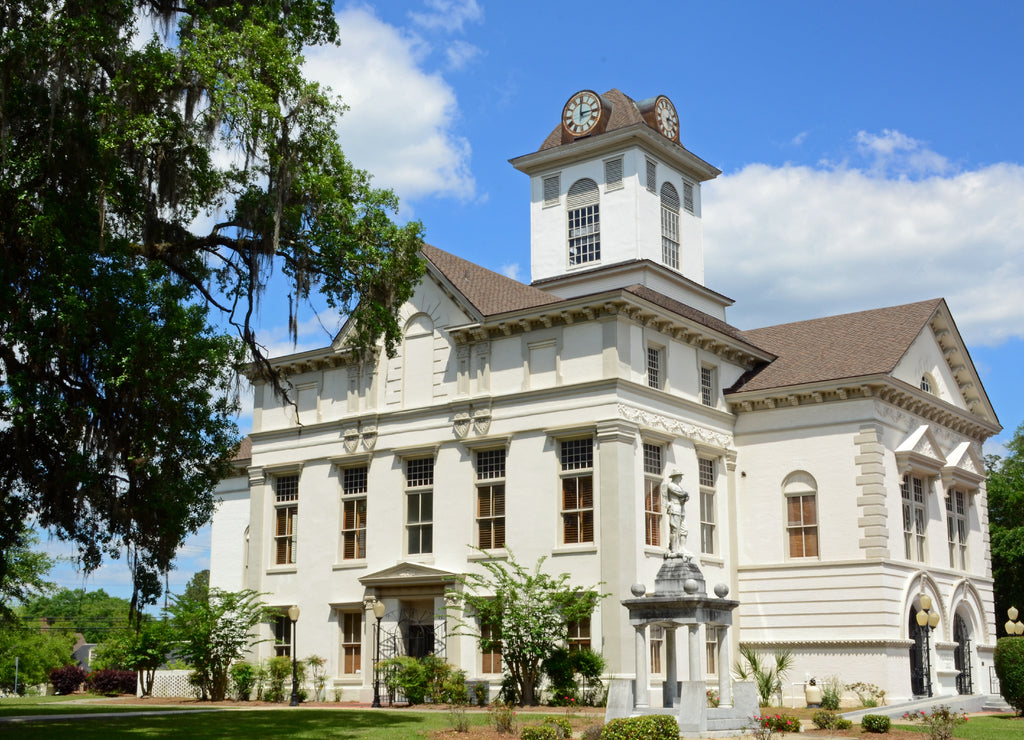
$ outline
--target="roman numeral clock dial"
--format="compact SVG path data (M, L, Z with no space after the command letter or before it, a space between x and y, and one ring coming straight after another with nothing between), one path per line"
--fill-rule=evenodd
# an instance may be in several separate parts
M578 137L591 133L596 127L602 116L602 100L594 91L584 90L575 94L568 100L563 109L562 123L564 128L571 136Z

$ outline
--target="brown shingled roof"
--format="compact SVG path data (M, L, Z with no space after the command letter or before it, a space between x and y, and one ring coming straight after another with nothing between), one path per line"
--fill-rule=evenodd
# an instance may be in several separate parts
M641 284L626 286L623 290L644 299L661 307L732 338L750 343L743 335L741 331L723 321Z
M423 255L461 294L482 316L487 316L561 302L560 298L487 269L425 243L421 249Z
M741 332L742 338L776 355L777 359L737 384L732 391L756 391L803 384L890 373L943 302L941 298L921 302L797 322Z
M617 89L614 88L600 95L611 105L612 113L604 132L605 133L644 122L635 101ZM539 149L545 150L562 144L562 127L561 121L546 138Z
M252 440L250 436L247 436L242 439L236 452L232 459L233 462L238 462L251 459L252 455Z

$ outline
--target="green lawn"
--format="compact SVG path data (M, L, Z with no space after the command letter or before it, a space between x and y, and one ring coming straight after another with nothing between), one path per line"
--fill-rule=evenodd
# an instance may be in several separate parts
M268 738L272 737L361 739L372 740L405 740L422 739L428 731L450 727L448 715L443 712L419 712L403 710L358 710L300 709L228 710L210 713L161 716L65 720L54 720L37 723L0 723L0 734L4 739L29 737L33 738L62 737L77 740L109 740L113 737L162 737L171 736L201 738ZM481 712L469 715L472 724L486 724L489 717Z
M1024 739L1024 718L1015 717L1011 715L988 715L984 716L971 717L967 723L958 727L954 733L954 737L966 740L1013 740ZM927 729L919 725L894 724L893 728L912 730L923 733L923 737L927 737ZM864 735L865 739L872 736Z
M59 714L139 711L139 706L117 706L100 703L81 703L83 698L80 694L74 696L45 696L6 698L0 699L0 717L7 717L27 715L54 715Z

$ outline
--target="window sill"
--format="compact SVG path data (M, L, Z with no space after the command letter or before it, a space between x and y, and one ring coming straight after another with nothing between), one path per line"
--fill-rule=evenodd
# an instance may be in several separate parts
M430 565L434 564L434 557L432 553L424 553L422 554L406 554L404 558L405 562L415 562Z
M288 574L292 574L297 573L297 565L286 565L284 566L272 566L267 569L266 573L267 575Z
M332 570L342 570L366 568L368 564L367 560L365 559L356 559L337 562L332 566Z
M570 555L587 554L595 554L599 551L595 543L586 543L579 545L564 545L552 550L552 556Z
M700 555L699 559L700 559L701 564L724 566L724 558L712 555Z
M362 686L363 682L362 674L347 674L333 679L333 684L336 686Z
M509 555L507 548L495 548L482 551L475 549L467 556L467 561L472 562L496 559L507 559Z
M645 545L643 551L645 555L664 558L669 551L667 548L658 546Z

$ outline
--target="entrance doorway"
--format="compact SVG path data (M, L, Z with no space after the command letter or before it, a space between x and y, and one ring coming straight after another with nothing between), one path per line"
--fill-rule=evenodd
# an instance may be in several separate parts
M970 633L967 621L959 614L955 614L954 619L954 639L956 646L954 653L954 666L958 673L956 680L957 692L962 695L973 693L970 647Z

